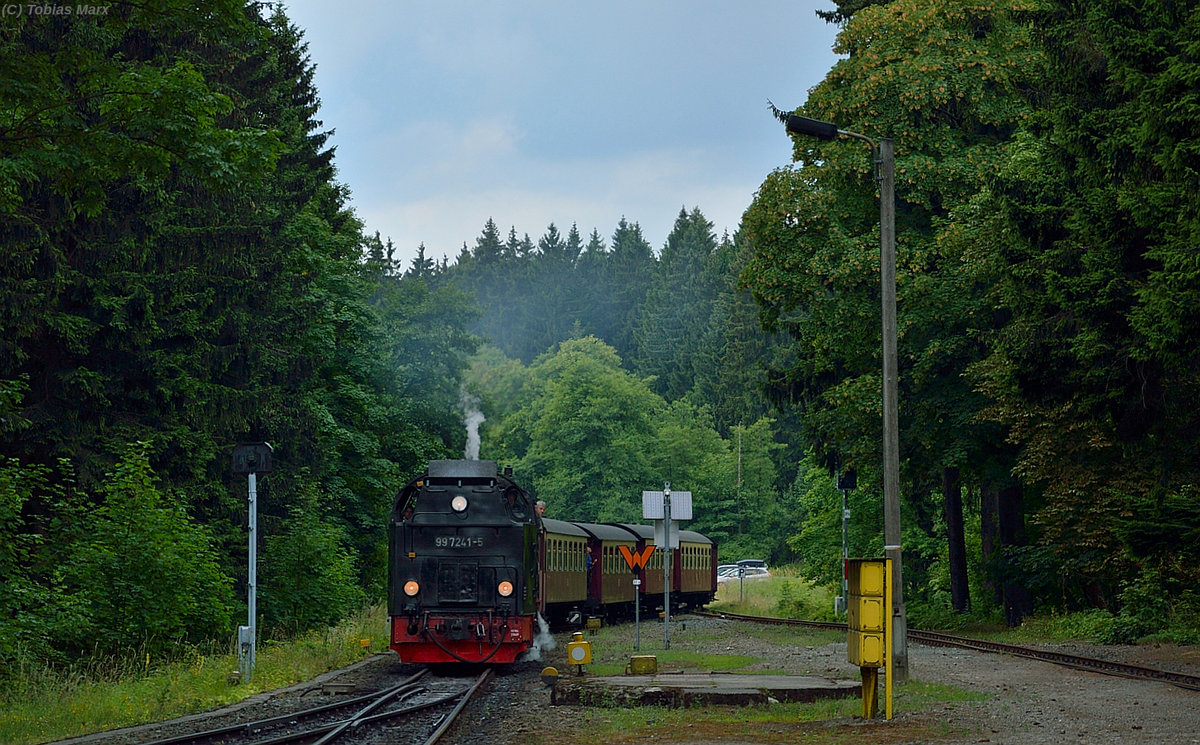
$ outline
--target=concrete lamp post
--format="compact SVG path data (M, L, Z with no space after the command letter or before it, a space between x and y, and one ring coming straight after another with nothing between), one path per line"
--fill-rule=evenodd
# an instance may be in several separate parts
M883 378L882 404L885 553L893 565L893 658L896 675L901 680L907 679L908 670L906 613L903 599L901 561L901 529L898 468L898 395L895 263L895 202L894 183L895 167L893 141L889 138L881 138L878 142L864 135L839 129L835 124L792 114L785 118L786 133L793 136L808 136L829 141L839 136L851 137L869 143L876 159L877 179L880 185L880 245L881 267Z

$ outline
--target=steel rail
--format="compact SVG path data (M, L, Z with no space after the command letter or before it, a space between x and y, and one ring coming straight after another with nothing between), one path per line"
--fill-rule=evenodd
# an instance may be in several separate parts
M437 699L424 702L401 709L367 715L353 722L352 730L360 726L376 722L383 721L447 703L463 697L466 691L458 691ZM324 736L335 730L341 729L353 720L344 721L318 726L308 730L280 735L271 739L254 742L254 745L285 745Z
M463 694L461 699L454 709L444 717L440 724L431 736L425 741L424 745L434 745L454 722L470 700L482 685L489 680L492 674L493 670L489 668L479 675L473 685Z
M1028 658L1075 669L1113 676L1133 679L1166 682L1185 689L1200 691L1200 676L1040 649L935 632L908 629L909 640L931 646L949 647ZM846 623L812 621L754 616L722 612L694 611L696 615L774 625L799 626L824 630L847 631Z
M369 702L368 706L350 718L300 731L287 732L252 741L257 745L285 745L298 742L329 743L339 736L367 724L383 721L459 700L455 709L439 721L439 729L428 742L432 745L445 731L484 682L490 678L490 669L481 674L470 687L437 698L391 711L371 712L389 698L411 695L421 690L414 682L429 672L425 669L389 688L342 701L244 723L147 742L142 745L184 745L229 738L252 737L253 733L281 723L301 721L334 710Z
M377 691L345 700L268 718L187 734L173 736L145 743L141 745L181 745L188 743L215 739L222 736L244 734L257 729L262 729L281 722L307 718L338 709L345 708L364 702L371 701L379 697L382 693ZM397 691L413 684L429 672L425 668L395 685L390 691Z
M1167 682L1186 689L1200 691L1200 676L1114 661L1069 654L1055 651L927 631L910 631L910 638L930 646L945 646L994 653L1004 654L1038 660L1076 669L1126 678Z

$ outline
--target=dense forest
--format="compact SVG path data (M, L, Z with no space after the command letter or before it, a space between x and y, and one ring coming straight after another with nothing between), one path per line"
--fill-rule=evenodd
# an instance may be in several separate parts
M386 237L365 232L337 178L302 33L281 13L239 0L210 2L202 15L189 3L165 0L150 7L117 2L103 19L20 18L0 29L0 516L0 661L47 665L134 649L169 655L183 644L228 638L244 614L246 482L229 471L233 444L266 439L275 447L276 471L259 479L260 610L265 633L282 634L323 625L384 593L387 516L395 490L433 458L462 456L475 412L482 412L480 456L510 464L558 518L638 520L641 491L667 482L696 496L694 527L719 540L723 557L795 562L821 583L840 578L841 500L835 477L853 470L851 552L881 551L878 194L870 150L859 140L794 140L794 163L767 175L735 235L716 236L699 206L682 206L664 246L649 246L636 222L616 215L612 235L546 226L537 242L496 216L457 255L398 262ZM845 0L821 16L839 26L837 63L796 112L896 144L901 456L906 592L913 623L947 623L967 612L1017 623L1030 613L1090 610L1105 617L1113 641L1164 633L1195 640L1200 616L1200 264L1200 9L1124 2Z

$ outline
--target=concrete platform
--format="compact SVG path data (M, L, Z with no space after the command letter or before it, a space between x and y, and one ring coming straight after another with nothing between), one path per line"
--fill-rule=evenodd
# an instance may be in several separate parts
M861 682L852 680L837 680L815 676L745 675L722 673L660 673L656 675L629 675L596 677L564 674L551 694L551 703L611 707L638 705L656 705L673 707L768 704L772 701L805 702L826 698L861 696Z

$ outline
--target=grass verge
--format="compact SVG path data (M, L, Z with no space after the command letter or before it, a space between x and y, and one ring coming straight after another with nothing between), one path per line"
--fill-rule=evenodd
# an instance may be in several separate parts
M833 618L833 593L829 589L815 585L809 580L801 576L796 567L784 566L771 569L772 576L764 579L744 580L736 579L719 584L714 601L708 606L709 610L761 616L799 618L807 620L842 620Z
M229 675L239 667L235 650L223 650L216 654L190 653L185 659L159 664L149 659L110 660L78 670L22 670L12 677L0 697L0 742L9 745L31 745L196 713L234 703L257 693L291 685L344 666L387 648L386 609L380 604L367 609L336 627L283 642L265 642L258 646L253 680L230 686Z

